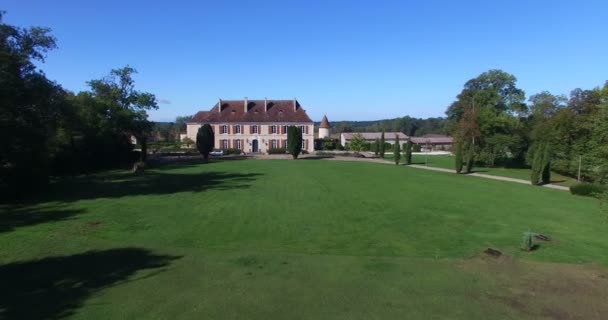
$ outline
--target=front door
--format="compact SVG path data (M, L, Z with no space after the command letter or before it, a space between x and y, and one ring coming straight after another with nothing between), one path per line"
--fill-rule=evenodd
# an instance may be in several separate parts
M258 151L258 141L259 140L256 139L252 140L252 151L253 153L257 153Z

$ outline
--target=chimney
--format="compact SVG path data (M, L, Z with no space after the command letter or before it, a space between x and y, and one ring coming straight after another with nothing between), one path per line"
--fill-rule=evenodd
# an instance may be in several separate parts
M244 110L245 114L247 112L248 102L248 98L246 97L244 97Z
M266 97L265 96L264 103L264 111L267 112L267 108L268 102Z
M218 105L218 112L221 113L222 109L222 101L220 97Z
M297 111L297 101L295 97L294 98L293 100L294 112Z

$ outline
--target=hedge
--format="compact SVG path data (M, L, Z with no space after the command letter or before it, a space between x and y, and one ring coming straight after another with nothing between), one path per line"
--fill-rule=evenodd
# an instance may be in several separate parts
M288 151L284 148L271 148L267 150L268 154L286 154L287 152Z
M608 186L597 184L581 183L571 186L570 189L571 194L576 195L586 196L593 197L597 197L601 194L608 191Z

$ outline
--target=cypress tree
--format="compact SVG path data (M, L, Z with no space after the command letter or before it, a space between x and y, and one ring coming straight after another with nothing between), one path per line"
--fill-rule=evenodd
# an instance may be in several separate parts
M197 149L203 156L205 160L207 160L210 152L214 149L214 132L209 124L205 124L199 128L197 133L196 140L196 145Z
M379 150L379 146L380 142L378 138L376 138L374 145L374 152L375 156L378 156Z
M543 184L547 184L550 183L551 178L551 174L550 149L550 145L546 142L543 152L543 167L541 176L541 180Z
M399 136L398 135L394 135L396 136L396 140L394 145L393 148L393 153L395 164L398 165L400 161L401 153L400 147Z
M461 140L462 139L457 139L455 149L455 168L457 173L461 173L463 168L463 144Z
M380 156L383 160L384 159L385 151L385 135L383 130L381 136L380 140L380 144L379 149Z
M288 135L288 152L292 155L293 159L297 159L299 154L300 154L302 147L302 134L300 129L295 126L289 126L287 131Z
M471 173L474 165L474 144L470 143L468 146L467 150L466 159L466 173Z
M409 139L406 145L405 156L405 160L407 165L411 165L412 163L412 143Z
M543 156L544 146L542 142L538 142L532 147L533 157L531 169L531 183L534 185L539 185L543 168Z

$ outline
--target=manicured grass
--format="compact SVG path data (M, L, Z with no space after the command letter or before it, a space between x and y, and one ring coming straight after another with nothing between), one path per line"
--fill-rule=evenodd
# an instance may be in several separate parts
M527 168L520 169L518 168L502 168L498 167L494 168L480 167L475 167L473 171L480 173L491 175L507 177L526 180L530 180L531 170ZM427 165L433 167L439 167L454 170L454 160L453 156L443 155L431 155L427 156L425 155L417 154L412 156L412 161L414 164ZM570 186L577 183L576 179L553 172L551 177L552 183L565 186ZM384 157L388 160L392 161L392 155Z
M374 163L309 160L234 160L159 168L138 176L119 171L58 181L48 195L28 205L0 207L0 318L55 318L65 316L80 319L151 318L226 319L548 319L564 313L592 320L607 312L608 225L594 200L544 188ZM549 234L554 239L530 254L519 250L522 233L528 230ZM507 256L496 259L481 254L488 247L499 249Z

